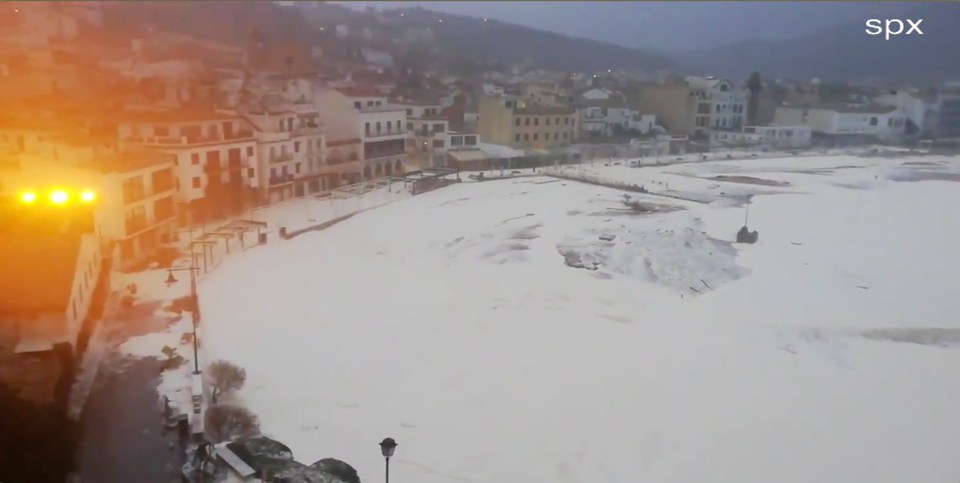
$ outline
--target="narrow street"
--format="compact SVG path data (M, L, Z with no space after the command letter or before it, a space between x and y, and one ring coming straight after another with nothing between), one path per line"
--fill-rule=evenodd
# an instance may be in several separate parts
M117 350L120 344L132 337L162 330L169 323L165 318L152 315L158 304L148 303L125 310L112 321L109 338L109 351L101 366L80 419L81 437L77 459L77 471L82 483L172 482L180 480L179 474L183 461L176 431L164 429L160 399L156 389L159 379L161 363L159 359L130 357Z

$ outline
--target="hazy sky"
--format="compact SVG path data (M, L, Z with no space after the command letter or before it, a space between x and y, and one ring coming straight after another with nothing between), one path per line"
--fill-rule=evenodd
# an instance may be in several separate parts
M896 17L909 9L918 7L918 3L898 2L680 2L507 2L503 1L413 2L349 2L349 6L357 8L367 7L390 8L416 6L447 13L490 18L565 34L665 52L687 51L756 38L769 39L786 38L815 32L823 28L854 22L863 22L870 18Z

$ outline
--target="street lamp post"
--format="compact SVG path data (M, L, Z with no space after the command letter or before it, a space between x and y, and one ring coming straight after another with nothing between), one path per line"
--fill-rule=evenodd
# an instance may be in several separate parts
M385 483L389 483L389 463L390 459L393 455L397 444L394 439L390 437L386 438L379 444L381 448L382 454L385 459Z
M193 342L194 374L200 374L199 365L197 330L197 326L200 321L200 315L196 281L196 271L200 270L196 264L196 260L192 258L191 266L186 268L169 268L166 283L168 286L178 282L173 272L178 271L190 271L191 308L193 331Z

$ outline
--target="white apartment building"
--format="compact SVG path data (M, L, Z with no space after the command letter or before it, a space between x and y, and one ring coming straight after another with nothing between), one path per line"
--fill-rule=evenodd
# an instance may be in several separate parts
M253 127L258 144L257 160L258 166L255 186L268 202L273 203L327 190L339 184L339 178L324 171L324 131L319 119L319 111L311 104L292 104L270 109L243 112L243 117Z
M450 145L449 124L448 118L443 115L442 106L437 103L427 103L405 102L397 105L405 109L406 121L406 128L412 135L410 141L411 147L410 164L420 169L443 166L447 164L446 154Z
M632 121L635 111L626 106L622 100L614 98L606 99L589 99L578 101L577 106L581 134L590 137L608 137L625 134L630 130Z
M810 127L813 132L829 135L842 135L849 136L854 135L871 136L883 141L896 141L903 137L907 116L895 107L879 106L838 107L836 108L820 107L782 106L777 108L774 120L774 125L796 126L801 125Z
M124 151L132 147L146 147L174 155L176 159L176 199L181 226L241 213L257 202L256 192L258 184L257 139L244 120L235 114L222 112L178 110L174 111L127 111L119 125L119 140Z
M919 98L904 90L894 90L888 93L879 96L874 99L875 104L883 106L893 107L907 119L913 123L916 129L916 135L930 127L925 124L926 113L929 105L923 99Z
M710 76L704 77L689 76L685 78L688 85L697 102L696 106L695 131L703 133L716 129L723 130L739 130L746 120L746 107L750 94L744 89L737 89L731 81Z
M353 88L336 89L354 108L359 135L362 145L362 157L363 163L362 176L364 180L406 172L408 145L412 136L407 130L406 108L390 104L386 97L371 89Z

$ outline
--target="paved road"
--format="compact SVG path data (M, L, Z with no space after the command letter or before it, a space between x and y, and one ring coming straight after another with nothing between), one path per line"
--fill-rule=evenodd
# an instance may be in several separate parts
M80 419L81 439L77 461L81 483L180 482L179 472L183 462L176 431L164 431L161 406L156 387L159 381L160 361L152 358L142 359L126 357L115 348L127 338L163 329L168 321L152 315L156 305L147 304L129 309L113 321L110 334L111 348L103 362Z

